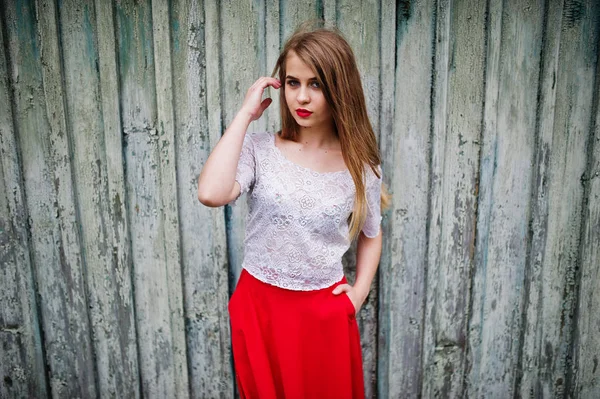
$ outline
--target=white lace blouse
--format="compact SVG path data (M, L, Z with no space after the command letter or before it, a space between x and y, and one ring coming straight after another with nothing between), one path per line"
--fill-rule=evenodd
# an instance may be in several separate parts
M242 266L252 275L263 282L286 289L307 291L325 288L339 281L343 276L342 257L350 246L348 220L354 205L355 185L348 170L320 173L297 164L287 159L275 144L275 133L246 133L237 169L236 178L241 187L241 194L247 192L248 213L246 219L246 229L244 241L244 256ZM374 237L379 233L381 217L380 208L381 179L376 176L371 169L367 168L366 190L368 207L367 218L362 231L367 237Z

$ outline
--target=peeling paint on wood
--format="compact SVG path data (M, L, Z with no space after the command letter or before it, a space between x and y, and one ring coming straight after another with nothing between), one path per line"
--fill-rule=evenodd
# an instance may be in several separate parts
M483 138L480 171L479 198L475 262L472 284L472 303L470 316L467 391L469 397L484 397L502 392L514 396L517 361L522 340L521 335L525 274L529 236L528 222L531 214L532 172L531 168L534 158L536 110L543 25L543 2L532 1L527 3L508 2L490 7L488 19L489 23Z
M591 122L588 130L582 133L589 133L588 139L585 145L587 151L585 172L580 179L583 191L581 221L582 227L576 263L577 270L578 298L572 321L574 325L572 351L572 362L567 370L567 380L570 384L568 394L572 397L600 397L600 337L597 333L600 329L600 262L600 96L600 28L597 23L600 18L600 5L596 2L586 2L586 16L582 23L583 28L593 20L589 17L596 14L596 23L593 27L592 35L586 37L587 43L581 50L581 58L590 60L595 50L595 76L590 81L589 89L594 97ZM578 27L577 31L584 33L583 29ZM585 104L586 110L590 104Z
M0 372L0 397L48 397L45 363L43 355L43 346L39 322L38 308L36 303L33 272L29 246L27 213L22 184L21 166L18 155L18 148L12 116L12 99L10 93L8 64L5 52L4 21L0 20L0 103L4 104L0 108L0 276Z
M589 19L575 23L574 19L568 20L564 11L562 21L559 7L551 7L545 32L549 36L544 53L552 56L545 57L541 85L542 92L536 148L536 162L534 196L532 200L533 214L531 250L525 286L528 296L525 300L526 310L524 316L522 360L523 379L520 383L520 394L547 397L564 395L568 392L567 376L574 367L571 356L578 285L578 255L582 221L582 206L585 187L577 180L568 177L584 175L587 166L585 154L591 127L594 90L592 84L580 85L584 81L593 82L597 65L587 62L589 50L598 40L598 27ZM594 15L594 1L581 4L587 14Z
M184 285L185 325L191 397L233 397L233 387L234 381L232 371L228 312L228 270L225 234L225 222L222 209L212 209L199 205L197 197L197 179L203 164L208 157L211 147L211 136L221 133L209 125L209 117L220 105L212 95L213 87L206 86L219 80L208 73L214 71L206 54L217 49L206 40L212 38L210 28L212 22L205 19L213 17L210 6L183 1L171 5L171 24L179 26L179 30L171 32L173 42L181 43L179 50L172 52L173 77L185 76L189 79L174 79L173 84L176 155L180 230L181 234L181 261Z
M426 251L427 247L426 224L428 210L429 170L431 118L430 114L431 104L430 91L432 71L433 37L435 18L434 1L424 1L410 5L414 18L405 19L401 8L396 8L396 41L395 96L393 124L393 134L381 138L384 164L389 172L389 182L393 199L384 236L384 254L380 268L380 295L378 365L379 392L384 392L386 397L418 397L421 392L421 368L424 301L426 282Z
M478 173L483 112L485 43L485 4L477 1L457 3L443 1L438 3L436 17L437 21L433 110L433 136L432 140L429 230L427 285L423 350L423 397L463 397L465 388L463 382L466 366L467 347L466 343L470 293L470 277L472 273L475 239Z
M74 186L72 180L72 163L66 131L66 118L56 23L56 11L52 4L27 2L7 3L5 10L8 48L12 74L10 81L14 94L14 125L22 163L23 191L29 218L30 250L40 308L40 320L43 333L49 393L53 397L71 396L82 397L96 395L96 380L79 231L77 223Z
M163 61L154 62L154 57L165 57L164 52L154 48L154 41L152 13L153 8L149 1L143 2L124 1L116 5L119 63L120 82L125 172L125 182L133 267L133 278L142 396L175 397L185 397L189 396L186 348L183 317L182 283L180 265L178 221L173 209L173 179L172 142L164 128L165 121L172 117L161 102L165 86L160 84L162 76L156 77L159 73L170 74L170 69L165 71ZM157 26L164 26L167 20L157 17ZM161 40L169 40L167 35Z
M75 2L63 1L58 23L71 29L61 29L62 36L66 102L68 109L68 119L70 146L73 156L74 180L78 197L78 210L89 298L90 315L100 396L117 397L138 397L138 371L135 327L129 267L119 255L120 237L113 233L113 228L122 223L113 213L106 159L106 146L101 100L102 84L99 73L99 60L95 34L97 30L95 10L92 2ZM82 92L81 85L88 89Z

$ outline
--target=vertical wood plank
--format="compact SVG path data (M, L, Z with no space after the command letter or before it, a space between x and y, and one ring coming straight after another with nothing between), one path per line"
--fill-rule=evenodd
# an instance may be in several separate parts
M5 22L0 9L0 105L0 173L0 367L0 397L48 397L47 383L38 313L27 229L28 224L18 145L15 135L10 90L8 79L9 75L4 34Z
M439 259L445 255L441 247L443 238L448 238L450 226L445 226L446 230L442 231L442 223L448 224L453 222L445 213L444 180L446 148L447 140L452 151L456 146L454 139L446 140L447 120L449 93L452 89L449 83L451 71L450 62L450 53L454 54L452 31L452 15L454 3L450 0L439 0L436 5L435 46L432 87L432 143L430 163L431 167L429 218L428 241L428 262L425 310L423 331L422 378L422 393L426 397L436 394L443 397L442 390L451 391L456 383L452 378L454 372L453 363L460 362L461 349L456 340L446 339L447 349L442 344L436 349L437 334L436 319L444 319L447 313L441 310L441 317L437 316L438 307L439 285L443 285L442 276L446 270ZM446 377L447 385L440 387L438 379ZM451 189L456 182L454 178L450 183ZM439 335L447 331L442 328ZM444 366L449 366L447 374ZM443 304L443 296L439 301ZM449 178L453 177L451 172Z
M283 43L280 43L280 17L279 0L265 0L265 38L265 43L266 69L263 73L267 76L271 76L280 52L283 48ZM266 94L273 100L271 104L267 109L264 115L266 115L266 129L271 132L278 132L281 128L280 103L279 99L280 91L269 87ZM278 76L273 77L278 78Z
M545 17L544 44L540 74L539 103L535 157L534 182L532 199L531 236L528 265L525 276L525 296L524 323L521 329L523 339L518 368L523 371L517 375L516 389L522 397L541 397L543 392L541 377L539 373L543 354L543 343L539 341L544 298L542 294L544 282L544 251L547 240L548 223L549 183L552 179L550 174L552 141L553 140L557 86L556 82L561 38L562 11L564 5L560 1L560 6L549 7Z
M335 26L337 24L337 20L338 12L337 13L338 5L338 0L321 0L322 6L322 18L328 25L330 24Z
M581 177L581 182L585 188L582 217L582 229L578 256L579 274L579 290L577 310L575 314L576 329L574 334L573 353L573 361L569 376L571 387L566 393L572 397L600 397L600 337L598 333L600 329L600 268L600 110L600 42L598 38L598 29L600 29L600 7L596 2L592 8L586 8L585 17L595 21L596 38L590 34L590 40L586 42L586 59L589 63L595 54L596 60L595 83L590 85L593 89L593 117L587 145L587 165L585 174Z
M77 193L77 200L83 250L86 267L87 285L89 289L89 304L95 351L95 362L98 373L98 391L100 396L118 396L133 397L138 396L138 372L134 316L131 304L132 293L128 265L120 261L118 254L119 241L113 234L114 224L108 178L101 99L101 85L98 66L99 61L96 40L96 17L93 1L80 2L68 0L60 3L59 23L62 27L60 40L62 47L65 93L70 140L72 148L73 175Z
M380 87L380 61L379 57L380 47L380 9L378 0L367 0L359 2L348 0L337 0L336 5L336 25L344 35L354 52L360 73L367 106L368 115L373 128L378 136L379 130L379 113L380 99L379 95Z
M264 61L265 37L260 32L259 26L265 22L259 18L264 15L264 1L259 2L220 2L220 54L222 62L221 69L222 116L223 132L235 116L242 105L247 90L264 72ZM226 207L226 218L231 280L231 289L235 286L240 275L243 258L243 243L245 228L245 217L248 213L245 195L235 205ZM266 121L262 118L251 123L247 132L264 130ZM259 55L259 49L264 50Z
M536 145L537 159L540 163L535 178L537 196L533 196L534 216L533 235L538 239L533 241L529 262L539 262L530 266L539 275L539 279L532 279L526 275L526 284L531 284L528 291L535 300L527 302L527 314L533 317L525 321L524 339L529 345L523 348L523 358L537 360L535 367L523 367L525 375L521 387L521 394L548 397L565 395L567 375L572 368L572 332L574 328L578 285L577 279L578 257L583 210L584 185L574 176L583 176L587 167L585 154L589 141L591 127L598 34L598 24L594 20L598 7L589 1L575 5L571 2L566 2L562 11L562 19L559 26L548 26L547 31L553 30L560 31L559 49L549 49L549 58L556 57L556 67L543 72L542 88L547 92L551 86L557 90L544 101L554 101L553 106L547 105L540 109L548 113L540 113L540 126L544 122ZM573 15L571 7L581 7L579 15Z
M335 23L353 49L360 73L370 121L377 136L379 135L379 122L380 60L379 56L380 48L380 15L379 2L374 0L359 3L345 0L340 0L335 3L337 10ZM371 288L369 295L357 317L361 338L365 391L366 397L372 398L376 396L377 366L377 309L378 285L376 280ZM344 256L345 273L350 284L354 284L356 272L356 242Z
M221 67L222 62L221 47L221 35L220 2L214 1L206 1L204 4L204 13L205 31L204 46L206 53L206 95L207 99L206 106L207 124L208 130L206 134L207 143L209 147L204 150L209 153L215 147L223 132L223 127L222 82L223 77ZM217 213L222 213L222 210L218 210ZM214 215L210 216L215 220Z
M208 78L209 64L216 61L207 58L207 53L214 50L215 45L208 42L212 23L218 16L204 14L214 12L214 1L207 4L184 1L172 2L170 25L171 29L174 109L176 138L177 173L181 235L181 261L183 269L185 316L188 352L188 361L191 397L233 397L233 386L228 311L228 269L223 208L209 208L199 204L197 196L197 180L201 169L211 150L211 137L221 133L213 131L209 124L209 114L220 106L207 86L211 78L218 85L219 75Z
M156 125L158 137L157 143L158 147L162 217L162 225L167 275L168 298L170 310L170 326L173 336L172 344L175 378L175 393L177 397L189 397L189 391L186 344L184 325L183 289L181 257L180 228L178 209L178 192L177 187L174 121L173 98L172 62L169 7L169 3L164 0L152 0L152 31L155 74L157 118Z
M440 1L437 5L437 11L433 119L433 130L431 164L431 200L428 232L429 236L426 314L423 349L423 397L464 397L463 375L465 371L466 341L469 306L469 279L473 265L478 179L479 146L482 124L484 87L485 23L486 4L478 1Z
M165 127L165 118L169 118L161 93L161 101L157 97L157 79L154 73L160 73L155 62L151 6L148 2L124 1L116 5L121 103L124 143L127 208L131 233L131 245L134 281L138 343L143 396L174 397L188 397L188 391L185 348L185 340L180 322L183 312L181 295L182 291L179 270L173 270L180 267L177 243L179 239L176 227L177 218L173 216L172 192L166 192L173 179L169 166L164 166L167 162L172 163L172 142L166 144L169 134Z
M119 76L117 68L117 43L115 35L114 6L112 2L96 0L95 5L97 29L98 69L101 85L100 96L104 136L104 142L109 214L110 220L114 277L117 282L118 301L117 312L121 315L131 312L131 318L120 321L122 330L120 340L125 341L137 341L137 325L135 317L135 304L133 291L131 241L126 205L125 174L123 152L123 135L121 123L121 111L119 99ZM129 391L132 397L140 397L140 372L138 344L134 345L129 344L123 356L128 363L123 366L130 371L129 382L132 386L124 386Z
M86 293L76 212L64 102L59 45L54 4L28 2L6 4L7 40L10 57L11 84L14 88L15 130L21 153L22 171L29 218L31 222L31 257L38 291L50 392L53 397L75 396L84 397L97 395Z
M224 93L222 64L229 61L223 58L221 44L223 37L221 30L221 13L220 2L212 1L206 1L204 9L205 33L204 39L206 55L206 107L207 123L206 142L202 148L205 152L202 161L202 165L220 139L225 130L224 117L225 108L223 103ZM228 236L230 229L224 216L230 214L227 209L211 208L210 213L212 220L212 230L216 236L215 241L224 242L224 247L221 251L216 253L215 262L225 262L228 273L228 293L232 293L235 284L231 284L232 280L236 282L240 275L235 273L237 269L230 254L237 255L237 251L232 251ZM229 342L228 350L232 350ZM214 252L209 256L215 256Z
M396 9L396 52L394 134L382 139L382 150L389 177L390 187L393 198L384 250L387 254L382 261L380 272L379 359L379 371L378 390L383 397L418 397L421 392L421 347L426 276L426 257L427 245L426 226L429 192L430 112L430 99L435 11L434 0L425 0L417 2L399 2Z
M321 19L324 17L323 12L323 0L283 0L285 1L280 1L280 41L283 46L285 42L302 22L309 20ZM332 0L324 0L329 4L334 4Z
M500 4L490 2L486 82L483 147L480 165L480 196L477 226L476 267L472 282L473 302L469 330L467 394L470 398L500 394L510 396L514 395L516 372L521 336L525 271L529 236L528 223L531 214L532 170L534 155L536 114L544 7L543 1L507 1Z
M98 68L101 85L100 97L102 112L106 169L111 222L112 248L116 270L116 277L122 286L119 295L123 307L134 310L131 275L131 242L126 208L125 179L123 152L123 135L121 123L121 111L119 101L119 90L117 64L117 46L115 34L114 8L111 2L95 0L95 7L97 24ZM132 348L128 356L131 362L131 368L132 374L138 374L139 365L133 359L137 352L137 348ZM136 339L134 334L130 339ZM135 330L135 317L133 321Z
M380 52L379 56L381 68L380 73L380 96L379 131L379 145L382 161L383 180L387 187L391 187L390 183L394 168L393 161L388 150L394 141L394 128L396 48L396 12L395 3L384 0L380 1ZM382 348L390 349L386 338L389 331L383 321L388 317L392 309L383 305L381 289L385 283L384 278L390 275L381 269L389 270L392 260L390 241L391 228L389 216L394 210L393 206L383 214L382 224L383 246L377 278L378 291L377 304L378 311L377 318L377 341L373 350L377 352L376 376L374 397L388 397L389 378L385 377L383 370L388 370L390 358L389 352L381 352Z
M204 18L205 28L204 47L206 54L206 81L206 108L207 128L205 140L201 147L204 151L201 161L203 165L212 150L216 145L224 132L224 125L223 82L224 76L221 66L223 62L228 61L223 59L221 45L222 38L221 29L221 16L220 1L205 1L204 6ZM212 252L209 256L215 256L214 260L216 263L225 262L228 274L228 290L229 294L234 290L231 281L236 281L240 274L235 274L234 265L230 256L231 252L227 234L229 229L223 216L228 214L227 209L211 208L209 210L212 223L211 230L215 236L214 241L224 243L221 252ZM229 342L227 350L232 350Z

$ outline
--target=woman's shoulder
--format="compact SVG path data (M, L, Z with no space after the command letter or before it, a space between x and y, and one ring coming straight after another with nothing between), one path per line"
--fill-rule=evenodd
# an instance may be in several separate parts
M274 133L269 131L247 131L246 135L251 137L253 141L258 141L262 140L273 139Z
M274 133L266 131L253 131L246 133L246 137L251 141L255 149L259 148L263 148L267 146L267 145L274 140Z

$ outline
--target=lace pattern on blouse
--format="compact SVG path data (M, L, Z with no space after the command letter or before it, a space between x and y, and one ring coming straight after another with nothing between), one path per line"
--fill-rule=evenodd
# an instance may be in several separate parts
M246 229L244 241L244 257L242 267L259 280L286 289L307 291L325 288L339 281L343 276L342 256L350 247L348 219L354 206L355 186L349 171L317 172L288 160L275 144L275 135L267 132L246 133L235 177L241 188L240 195L247 192L248 213L246 217ZM381 217L380 210L381 180L368 167L366 184L367 196L367 218L362 231L367 237L374 237L379 233ZM238 197L231 203L237 203Z

